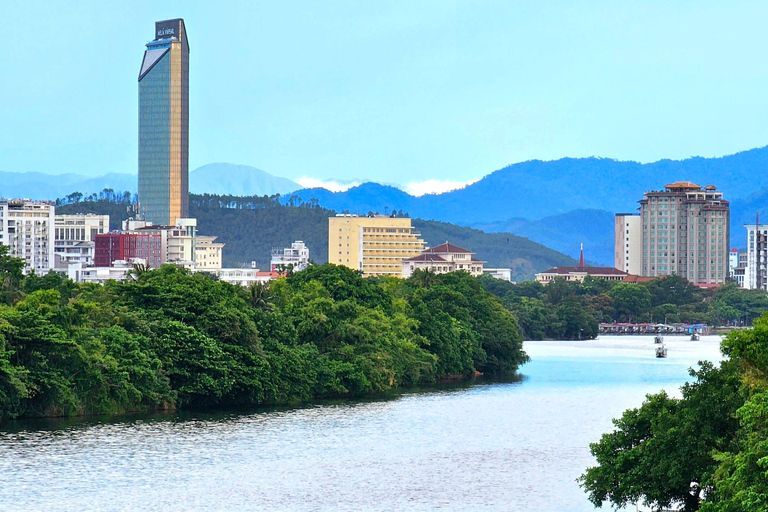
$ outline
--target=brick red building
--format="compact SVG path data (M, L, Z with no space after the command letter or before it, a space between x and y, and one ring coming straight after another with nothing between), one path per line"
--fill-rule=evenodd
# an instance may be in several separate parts
M95 245L94 266L99 267L108 267L118 260L128 260L132 258L141 258L146 260L148 265L153 268L159 267L162 263L161 234L113 233L95 235Z

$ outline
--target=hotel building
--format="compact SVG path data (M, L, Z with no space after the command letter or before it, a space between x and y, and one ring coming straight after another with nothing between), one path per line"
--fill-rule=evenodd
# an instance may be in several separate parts
M417 256L424 250L425 242L420 238L420 234L412 227L410 218L396 218L382 215L368 216L361 216L345 214L340 214L329 218L329 233L328 262L362 271L363 276L401 276L403 268L403 260Z
M138 78L139 88L139 145L138 188L139 212L143 219L154 224L172 225L179 219L188 217L188 199L189 79L189 47L183 19L155 22L155 39L147 43Z
M642 275L652 277L677 274L696 284L723 284L728 276L729 228L729 202L723 199L722 194L712 185L703 188L690 182L678 182L664 186L666 190L646 192L640 203L642 230Z

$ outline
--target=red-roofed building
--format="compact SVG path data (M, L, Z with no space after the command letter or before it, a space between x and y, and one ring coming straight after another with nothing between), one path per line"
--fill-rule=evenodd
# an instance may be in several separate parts
M475 253L461 247L451 244L447 242L426 250L417 256L403 260L402 278L408 278L416 269L429 270L436 273L441 274L460 270L468 272L474 276L482 275L485 261L473 257Z
M547 284L556 278L561 278L567 281L582 281L588 276L605 279L611 281L624 281L628 275L627 273L612 267L598 267L586 266L584 262L583 245L582 247L578 266L565 266L553 267L541 273L536 274L535 279L542 284Z

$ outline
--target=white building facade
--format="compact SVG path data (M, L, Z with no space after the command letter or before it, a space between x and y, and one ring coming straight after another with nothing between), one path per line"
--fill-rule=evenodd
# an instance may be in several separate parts
M54 252L55 242L54 238L55 208L51 202L32 201L24 199L14 199L12 200L0 200L0 245L10 246L10 255L24 260L26 273L33 271L42 275L46 274L53 268L55 259Z
M306 269L309 264L309 249L303 241L296 241L292 243L290 248L273 248L271 254L270 268L272 272L284 269L291 268L296 272Z
M420 255L403 260L402 265L402 277L407 278L411 276L415 270L428 270L435 273L440 274L461 270L468 272L474 276L479 276L483 274L484 261L474 258L475 253L463 248L451 244L446 242L435 247L424 251Z
M643 268L642 264L643 254L643 238L642 234L643 230L642 218L639 214L623 213L615 214L615 268L629 274L638 275L642 275Z
M55 215L55 222L54 246L55 260L54 266L57 270L66 271L70 263L80 263L82 267L93 266L95 251L95 235L109 233L109 215L75 214L73 215Z
M198 235L196 238L195 251L195 268L203 270L212 269L222 269L222 252L225 244L216 242L217 236L202 236Z
M768 257L768 224L753 224L744 226L747 231L747 262L744 274L744 287L750 289L757 289L768 290L768 266L766 260Z

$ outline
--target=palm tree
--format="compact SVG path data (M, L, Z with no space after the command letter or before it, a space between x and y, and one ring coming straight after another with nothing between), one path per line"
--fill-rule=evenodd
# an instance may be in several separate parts
M253 307L264 311L273 311L273 306L271 303L274 297L271 294L268 283L257 281L249 285L250 302Z
M132 268L126 274L126 279L131 279L135 281L139 281L142 276L151 270L150 266L145 263L135 263Z

